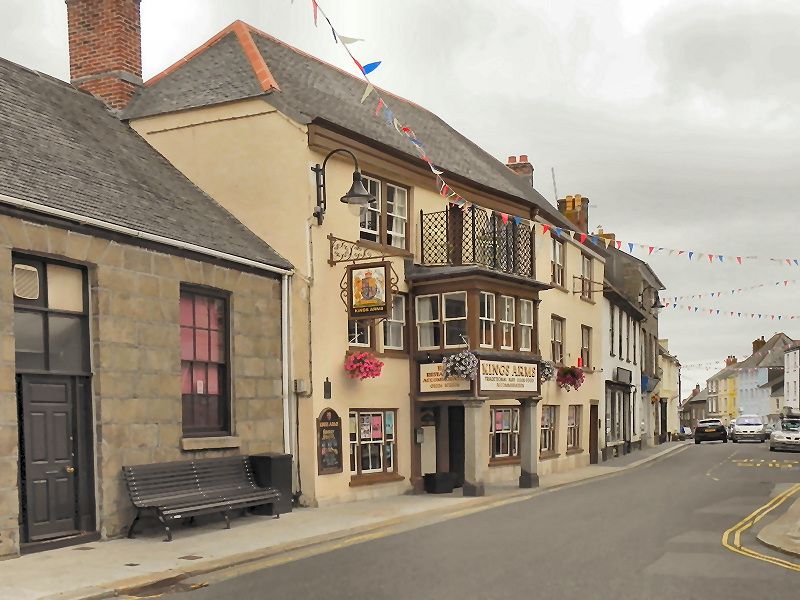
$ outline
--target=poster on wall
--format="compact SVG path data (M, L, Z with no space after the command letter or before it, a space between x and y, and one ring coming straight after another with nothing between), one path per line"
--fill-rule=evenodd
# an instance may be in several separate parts
M391 309L391 287L389 271L390 267L389 262L384 262L365 264L356 264L348 266L347 278L348 288L348 311L350 319L359 319L388 317Z
M342 424L339 415L332 408L326 408L321 412L317 422L318 454L318 475L338 473L343 472L342 439Z

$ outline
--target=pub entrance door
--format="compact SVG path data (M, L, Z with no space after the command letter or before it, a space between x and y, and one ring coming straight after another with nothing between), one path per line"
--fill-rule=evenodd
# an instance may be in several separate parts
M462 487L464 483L465 467L465 417L464 406L449 406L448 409L449 459L450 471L456 474L456 487Z
M95 530L91 393L90 388L87 275L85 269L59 262L15 255L13 261L14 323L19 446L21 541L24 546Z

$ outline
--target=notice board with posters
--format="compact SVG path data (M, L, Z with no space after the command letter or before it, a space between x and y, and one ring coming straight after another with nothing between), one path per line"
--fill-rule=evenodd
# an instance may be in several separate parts
M342 431L341 419L336 411L330 408L324 408L317 420L318 471L319 475L339 473L343 472Z

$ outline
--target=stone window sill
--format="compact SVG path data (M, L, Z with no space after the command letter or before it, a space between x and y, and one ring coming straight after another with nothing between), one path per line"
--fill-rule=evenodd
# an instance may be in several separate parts
M519 457L515 457L492 458L489 463L488 467L497 467L501 466L518 465L522 463Z
M374 474L356 475L352 476L348 486L353 487L357 487L369 485L396 482L404 480L404 477L396 473L376 473Z
M568 448L566 452L567 455L584 453L583 452L585 451L581 448Z
M237 448L241 447L241 439L236 436L215 436L213 437L185 437L181 438L181 449L184 451L194 451L216 449Z
M539 456L540 461L541 460L548 460L556 458L560 456L560 454L556 452L542 452Z

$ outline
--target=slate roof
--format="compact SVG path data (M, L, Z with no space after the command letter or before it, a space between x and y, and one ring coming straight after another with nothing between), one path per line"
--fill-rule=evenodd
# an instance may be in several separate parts
M123 115L127 120L253 97L262 97L271 105L299 123L331 124L405 154L409 159L424 164L405 137L400 135L381 118L375 116L376 94L364 103L360 102L365 89L364 81L284 43L238 20L188 56L148 82L131 102ZM576 228L551 203L503 164L428 110L384 90L380 90L399 121L411 128L426 145L426 152L443 171L464 177L476 183L517 198L540 209L545 219L554 225L571 229ZM258 77L259 65L265 63L270 81L276 85L266 85ZM253 43L260 56L254 57L250 49Z
M0 58L0 194L70 212L277 267L289 269L291 265L211 198L195 186L125 123L114 117L99 100L61 81Z
M684 401L684 405L689 404L706 403L708 400L708 393L706 389L701 389L701 391L693 397L690 398Z
M740 363L738 368L748 369L774 367L784 367L784 359L785 349L795 342L785 334L781 332L775 334L768 340L762 348Z

